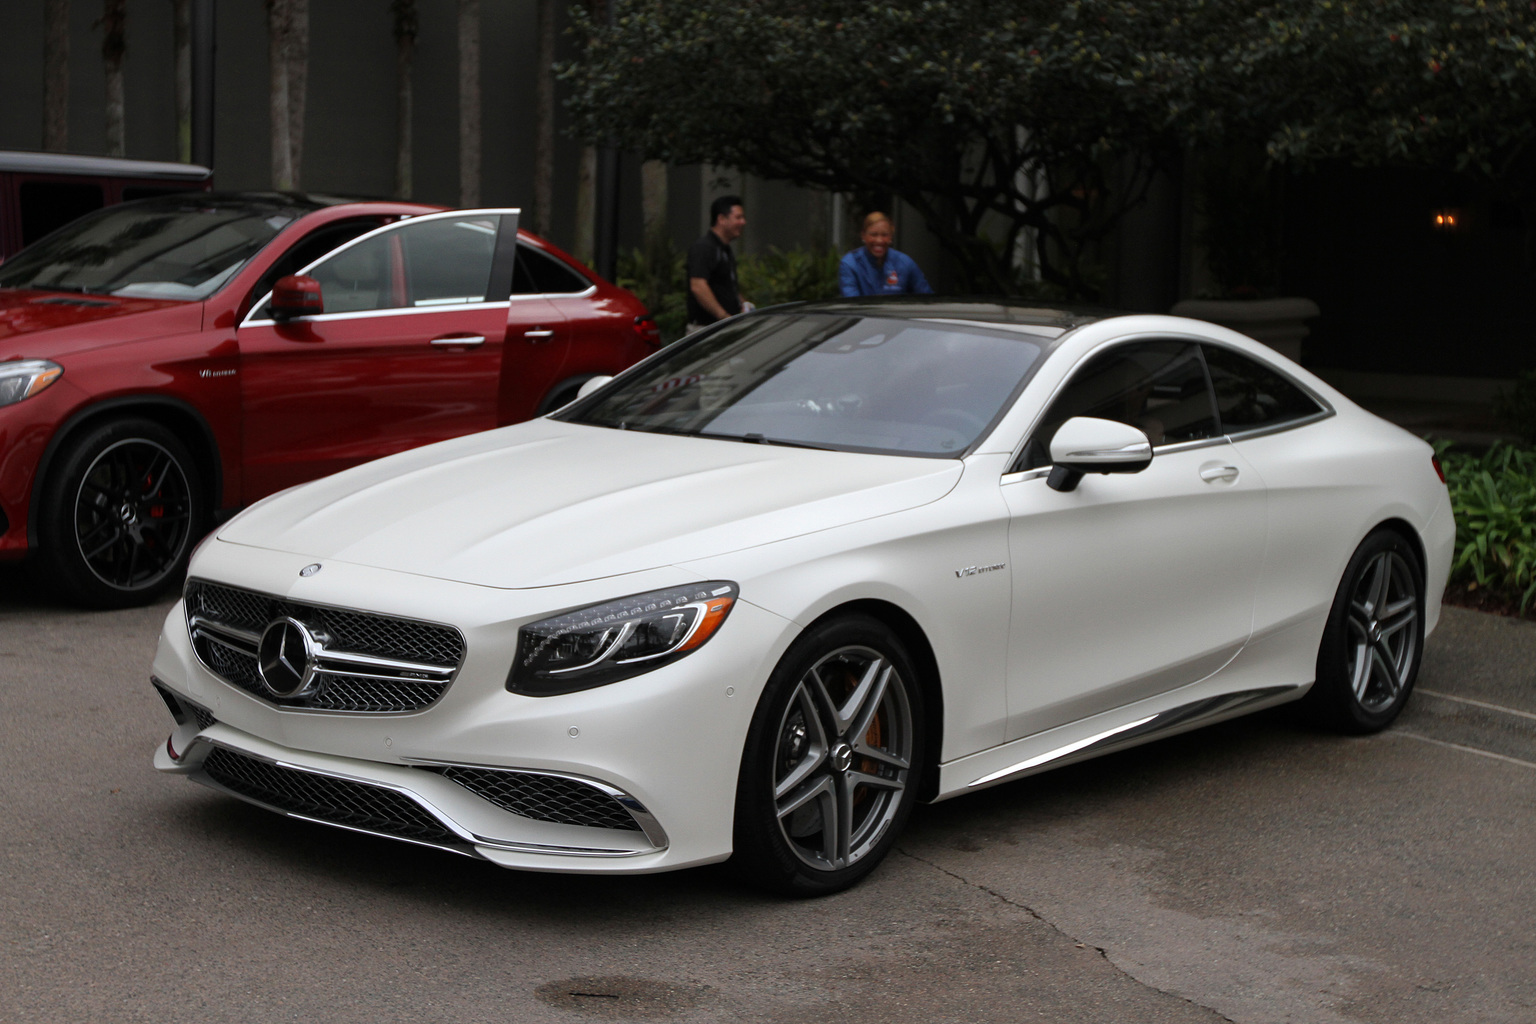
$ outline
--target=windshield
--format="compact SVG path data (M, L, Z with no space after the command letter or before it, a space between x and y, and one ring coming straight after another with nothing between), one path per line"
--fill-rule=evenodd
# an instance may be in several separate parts
M133 297L197 300L212 294L239 271L275 235L305 211L276 203L223 200L213 197L182 199L166 197L110 207L79 219L38 241L0 266L0 288L28 288Z
M901 455L958 456L984 434L1020 388L1041 355L1043 338L981 325L806 313L749 317L688 340L558 417L564 420L616 428Z

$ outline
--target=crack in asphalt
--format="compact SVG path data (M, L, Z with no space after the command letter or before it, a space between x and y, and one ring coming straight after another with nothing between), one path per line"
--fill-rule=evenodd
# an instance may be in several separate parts
M1081 948L1093 948L1104 961L1118 973L1139 986L1179 1000L1207 1011L1228 1024L1238 1024L1234 1019L1221 1013L1209 1005L1145 982L1118 965L1103 946L1088 946L1026 904L1021 903L981 883L973 881L937 863L898 846L894 848L894 852L925 865L965 885L979 890L1008 906L1022 911Z

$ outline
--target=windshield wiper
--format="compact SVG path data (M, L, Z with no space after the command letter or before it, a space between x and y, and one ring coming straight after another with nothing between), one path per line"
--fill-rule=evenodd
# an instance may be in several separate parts
M826 451L837 451L841 449L823 445L767 437L759 433L749 433L742 435L734 435L700 432L697 436L714 439L729 440L748 443Z

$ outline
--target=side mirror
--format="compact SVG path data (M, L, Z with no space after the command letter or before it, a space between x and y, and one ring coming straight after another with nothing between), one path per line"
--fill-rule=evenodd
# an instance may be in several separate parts
M1072 417L1059 427L1050 444L1050 453L1053 464L1047 483L1053 489L1065 492L1074 490L1085 473L1138 473L1149 466L1152 458L1152 447L1149 437L1136 427L1115 421L1089 417Z
M585 397L608 383L614 377L607 375L599 375L591 378L584 382L580 387L576 397L578 400Z
M273 288L270 306L274 320L281 322L304 316L319 314L324 312L321 284L312 277L300 275L289 275L278 279Z

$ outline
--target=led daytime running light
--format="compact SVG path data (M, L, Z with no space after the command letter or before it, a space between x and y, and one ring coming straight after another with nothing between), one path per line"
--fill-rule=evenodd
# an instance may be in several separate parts
M710 639L725 621L736 600L737 586L727 581L711 581L684 587L648 592L529 623L520 630L517 657L506 685L510 691L536 696L547 696L585 689L641 674L691 653Z
M0 406L12 404L33 396L43 391L62 376L63 368L57 364L47 360L17 360L8 362L0 362Z

